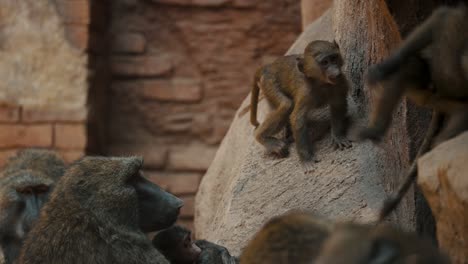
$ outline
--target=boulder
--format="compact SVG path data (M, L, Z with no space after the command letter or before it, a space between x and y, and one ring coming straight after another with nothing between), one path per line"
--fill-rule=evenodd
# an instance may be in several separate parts
M468 263L468 163L468 131L454 138L441 144L426 154L418 160L418 183L429 203L436 221L438 242L442 250L446 252L450 256L453 263Z
M273 159L264 155L264 148L256 142L253 136L253 128L249 122L248 114L236 116L213 161L201 183L196 197L195 212L195 233L197 238L209 240L224 245L235 254L239 253L245 244L264 222L272 217L292 209L306 209L331 219L367 222L374 221L387 192L398 186L399 178L394 176L401 174L408 165L408 146L405 127L405 107L404 102L396 114L392 129L382 144L377 146L370 143L355 143L351 149L336 151L331 148L331 143L327 108L312 112L313 133L317 134L316 155L320 161L312 173L305 175L301 167L294 146L290 148L290 157L283 159ZM373 1L344 0L335 2L334 7L308 27L293 45L288 54L302 53L305 45L315 39L337 40L341 48L346 65L344 70L350 80L351 88L349 102L352 115L358 124L364 120L363 109L367 109L367 102L372 103L372 95L363 84L362 77L369 64L386 56L391 48L395 47L400 41L398 30L383 0ZM410 193L391 220L398 223L406 229L414 229L415 208L414 196ZM261 121L269 110L266 101L262 100L259 105L259 120ZM239 109L244 109L250 101L249 96Z

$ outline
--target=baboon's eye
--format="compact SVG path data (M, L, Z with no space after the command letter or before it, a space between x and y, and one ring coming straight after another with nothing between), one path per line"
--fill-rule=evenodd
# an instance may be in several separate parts
M327 59L322 60L320 63L322 66L328 66L329 62L329 60Z

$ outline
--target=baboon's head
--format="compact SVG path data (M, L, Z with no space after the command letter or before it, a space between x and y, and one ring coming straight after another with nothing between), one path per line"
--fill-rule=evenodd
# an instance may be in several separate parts
M342 56L341 56L338 44L336 42L332 42L317 40L318 41L313 41L306 46L304 53L303 58L298 58L298 69L307 77L327 83L331 84L335 84L338 77L342 74L341 69L343 62Z
M52 199L62 200L61 196L68 196L72 199L76 199L80 206L88 210L101 220L113 222L117 224L141 229L144 233L160 230L171 226L176 220L183 202L171 194L164 191L160 187L145 179L140 172L144 160L140 157L86 157L71 165L57 187L57 192L54 192Z

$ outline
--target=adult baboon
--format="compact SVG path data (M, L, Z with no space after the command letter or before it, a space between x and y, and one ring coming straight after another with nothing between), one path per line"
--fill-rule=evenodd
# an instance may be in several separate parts
M170 263L153 246L144 233L160 230L169 227L175 222L183 203L180 199L166 192L156 185L143 178L140 171L144 161L137 157L116 158L100 157L85 157L71 165L51 195L49 202L44 206L38 222L28 236L20 252L19 263L29 264L88 263Z
M24 239L39 216L39 211L47 200L55 182L64 173L65 167L64 162L52 151L36 149L29 149L18 152L17 155L10 159L1 174L0 181L0 246L4 254L6 264L11 263L17 258Z

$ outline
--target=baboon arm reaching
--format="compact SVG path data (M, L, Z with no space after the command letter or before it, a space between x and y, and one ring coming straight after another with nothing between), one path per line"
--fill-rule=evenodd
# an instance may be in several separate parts
M351 143L346 137L347 130L348 126L347 106L346 93L334 97L330 102L331 120L332 136L332 143L334 148L340 150L351 147Z
M446 8L440 8L434 12L431 17L413 31L403 42L398 50L383 62L369 69L368 79L369 83L374 84L377 82L384 80L394 73L412 56L416 55L431 44L433 40L433 30L441 23L440 21L446 16L448 9Z

